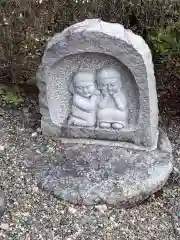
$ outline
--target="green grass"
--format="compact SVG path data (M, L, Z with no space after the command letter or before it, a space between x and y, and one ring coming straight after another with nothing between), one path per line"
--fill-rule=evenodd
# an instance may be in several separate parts
M10 91L4 91L0 90L0 99L5 102L5 103L16 107L20 107L21 106L23 102L23 98L20 95L20 94L12 90Z

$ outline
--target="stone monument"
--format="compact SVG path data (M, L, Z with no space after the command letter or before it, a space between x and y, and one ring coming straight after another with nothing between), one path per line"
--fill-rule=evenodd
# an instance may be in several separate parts
M162 187L165 183L172 169L172 162L171 145L163 131L158 128L158 112L156 86L151 53L149 47L142 38L119 24L105 22L98 19L89 19L73 25L53 37L48 43L37 75L38 79L38 86L40 91L39 100L42 117L41 121L42 133L47 136L61 139L61 155L58 160L59 164L52 166L42 174L39 180L39 186L55 196L76 204L85 204L89 205L103 203L127 206L143 200Z

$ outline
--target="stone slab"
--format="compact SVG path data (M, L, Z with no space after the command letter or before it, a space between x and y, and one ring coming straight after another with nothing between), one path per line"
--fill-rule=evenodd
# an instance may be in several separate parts
M161 188L165 184L172 169L172 155L171 151L172 151L169 141L164 133L160 131L157 149L149 152L142 150L130 148L125 148L113 145L103 145L102 141L99 145L90 143L85 144L66 141L62 142L61 147L61 154L54 165L51 163L51 167L43 171L41 170L38 174L39 187L60 199L66 200L75 204L80 204L91 205L104 203L109 204L115 204L121 207L127 207L143 200Z

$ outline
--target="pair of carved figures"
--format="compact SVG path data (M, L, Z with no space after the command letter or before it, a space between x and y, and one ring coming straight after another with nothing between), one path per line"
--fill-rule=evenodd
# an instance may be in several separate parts
M120 129L124 128L127 124L128 119L127 104L127 100L124 93L122 86L122 82L121 75L115 68L105 67L95 72L87 70L82 70L78 72L73 75L69 90L72 94L72 99L71 112L68 120L68 124L72 125L88 127L92 127L96 126L102 128L109 128Z

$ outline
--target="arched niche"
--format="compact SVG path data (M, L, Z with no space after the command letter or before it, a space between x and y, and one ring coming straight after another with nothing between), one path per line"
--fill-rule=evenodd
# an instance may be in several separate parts
M86 53L70 55L57 62L53 64L49 70L49 76L47 82L47 101L49 108L49 112L53 123L57 125L67 125L67 117L69 114L71 106L70 105L70 101L72 97L68 89L71 79L73 73L84 69L88 69L92 71L96 71L104 67L115 67L120 73L122 77L123 91L125 93L127 101L128 119L128 123L125 130L135 129L138 123L139 109L139 95L137 86L133 76L129 69L120 62L120 61L113 57L105 54L97 53Z
M40 93L40 102L43 102L41 109L43 126L51 128L53 124L61 128L59 135L71 137L81 137L116 140L129 141L153 148L157 146L157 140L158 132L157 128L158 124L158 114L156 88L151 53L147 45L141 37L132 33L131 31L125 30L123 26L119 24L106 23L98 19L89 19L76 24L66 29L61 33L56 35L47 45L38 74ZM105 132L98 133L93 131L90 133L85 129L79 132L64 129L63 124L61 120L66 118L63 114L59 117L52 114L51 108L53 104L51 99L52 93L50 93L52 86L57 80L57 75L62 66L59 65L66 63L68 68L64 67L64 73L61 69L61 77L65 77L67 81L73 66L72 61L76 58L76 65L82 65L82 58L86 62L87 56L94 56L96 55L99 58L106 56L107 61L110 59L118 64L121 72L124 66L125 77L132 83L130 88L133 94L128 94L134 96L135 102L128 96L133 112L129 116L135 115L132 126L124 131L118 132L111 131L106 134ZM69 100L68 91L63 100L60 111L67 108L67 103ZM56 89L58 89L63 81L60 79ZM57 128L53 132L55 135L59 128ZM68 85L63 83L62 89ZM88 59L91 63L91 57ZM58 122L61 117L60 123ZM126 87L128 93L128 88Z

